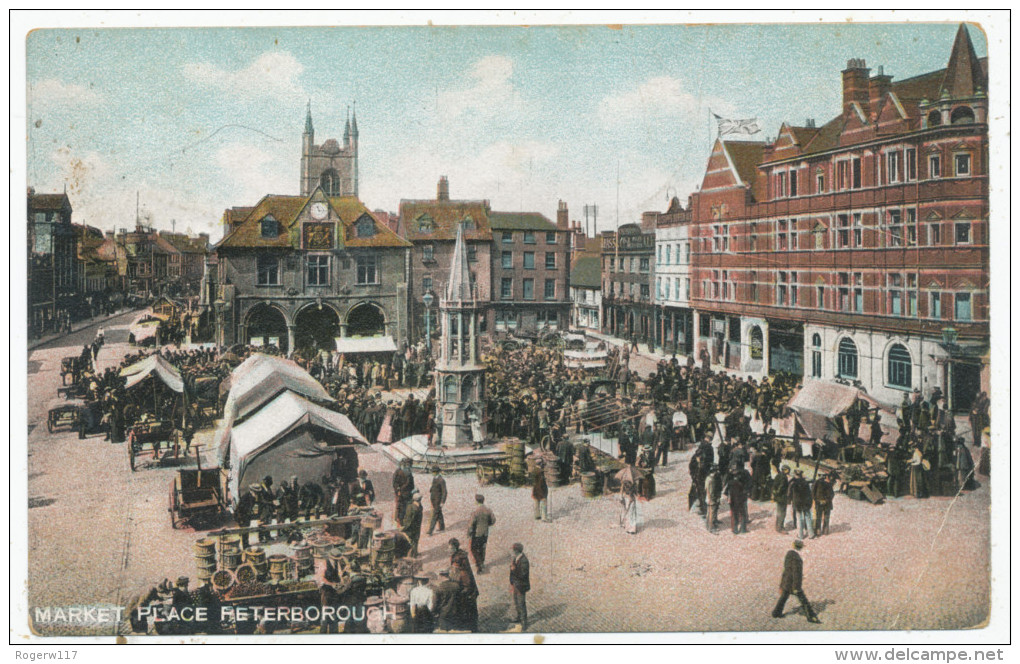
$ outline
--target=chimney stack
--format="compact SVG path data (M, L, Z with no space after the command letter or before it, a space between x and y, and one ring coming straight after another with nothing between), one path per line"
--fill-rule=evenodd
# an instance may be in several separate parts
M568 207L566 201L558 200L557 219L557 227L561 230L568 230L569 228Z
M847 67L842 73L843 97L844 112L852 102L857 102L866 117L869 117L869 70L864 59L854 58L847 61Z
M449 185L447 177L445 175L440 177L437 188L437 201L449 201Z
M881 110L881 101L891 87L892 76L888 75L884 75L883 67L879 65L877 75L869 79L869 102L872 114L876 119Z

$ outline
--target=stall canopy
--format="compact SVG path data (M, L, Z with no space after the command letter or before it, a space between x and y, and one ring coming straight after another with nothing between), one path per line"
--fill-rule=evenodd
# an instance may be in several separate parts
M604 351L587 350L583 351L577 350L564 350L564 363L569 368L582 368L586 369L606 367L608 357L608 353Z
M292 392L284 392L242 423L225 430L225 448L221 442L220 455L230 460L229 486L232 496L240 496L244 487L262 480L263 476L270 475L279 482L297 476L300 483L317 482L329 474L335 450L344 446L368 446L368 442L345 415L323 408Z
M179 393L184 393L184 385L180 374L177 369L159 355L151 355L142 360L121 370L120 375L126 378L126 388L130 389L150 376L156 377L172 390Z
M392 337L388 336L375 336L373 337L339 337L335 338L337 352L345 354L355 354L372 353L395 352L397 347Z
M788 403L788 407L796 413L797 417L808 436L812 438L823 438L834 430L830 425L831 420L845 413L857 399L865 400L873 407L879 407L878 403L871 397L857 388L849 385L816 380L807 382Z
M139 317L133 321L129 328L129 332L134 336L136 343L138 343L157 334L158 327L161 321L157 318L153 318L148 314Z
M255 354L233 370L230 376L230 390L224 409L224 418L230 421L240 420L248 416L283 392L290 391L299 394L316 403L329 403L334 401L319 382L294 362L277 357L261 354Z

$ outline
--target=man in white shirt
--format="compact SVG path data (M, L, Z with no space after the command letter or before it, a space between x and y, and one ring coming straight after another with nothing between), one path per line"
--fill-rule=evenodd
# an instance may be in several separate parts
M686 446L688 421L687 415L678 404L672 416L672 441L673 449L685 450Z
M434 613L435 599L434 592L429 584L431 579L428 574L417 574L413 576L417 585L410 591L408 601L415 633L432 633L434 629Z

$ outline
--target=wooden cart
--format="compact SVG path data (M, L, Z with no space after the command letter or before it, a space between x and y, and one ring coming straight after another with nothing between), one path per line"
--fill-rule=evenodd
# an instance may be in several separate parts
M226 470L218 467L204 469L199 467L179 469L170 485L168 509L172 528L177 529L186 522L193 524L196 518L218 516L227 510L227 486L228 474Z
M82 410L88 407L86 402L79 399L70 399L66 400L61 399L50 402L48 410L47 425L48 432L53 433L59 429L72 430L77 429L81 421L83 415Z
M74 376L77 371L81 357L75 356L71 357L64 357L61 361L61 368L60 372L62 385L66 385L66 378L69 376Z
M174 426L172 421L168 420L144 422L133 425L128 431L127 450L131 470L136 471L136 457L145 455L150 456L157 462L161 462L168 458L176 459L181 452L181 433Z

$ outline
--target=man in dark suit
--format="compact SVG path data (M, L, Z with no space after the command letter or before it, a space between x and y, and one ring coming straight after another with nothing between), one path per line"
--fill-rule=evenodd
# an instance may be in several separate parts
M784 560L784 567L780 585L781 594L771 616L775 618L783 618L785 603L791 594L796 595L807 615L808 622L815 623L821 623L810 604L802 588L803 572L803 561L799 553L803 546L803 541L798 539L793 542L792 549L788 551Z
M439 532L445 531L445 521L443 513L443 508L448 496L447 488L445 480L442 476L439 466L432 467L433 479L430 491L430 500L432 508L428 531L428 535L432 535L438 523Z
M407 556L414 557L418 556L418 545L420 537L422 524L421 494L415 490L409 503L404 512L404 519L401 525L401 531L408 539L410 546Z
M510 565L509 579L512 590L513 600L515 611L515 616L512 622L521 625L521 631L527 631L528 625L526 598L526 593L530 591L530 565L528 559L523 552L523 544L515 543L512 548L512 557Z
M476 499L477 506L468 529L468 536L470 540L471 553L478 573L483 575L486 553L486 549L489 530L496 522L492 511L484 505L484 496L477 494Z
M452 580L449 570L441 570L439 574L440 582L435 592L434 606L437 619L436 624L437 628L444 631L459 630L463 628L463 618L461 614L461 586L456 581Z
M415 487L411 467L411 463L409 459L403 459L398 467L394 472L392 484L395 496L395 504L394 519L395 523L402 523L405 509L410 499L412 493Z

